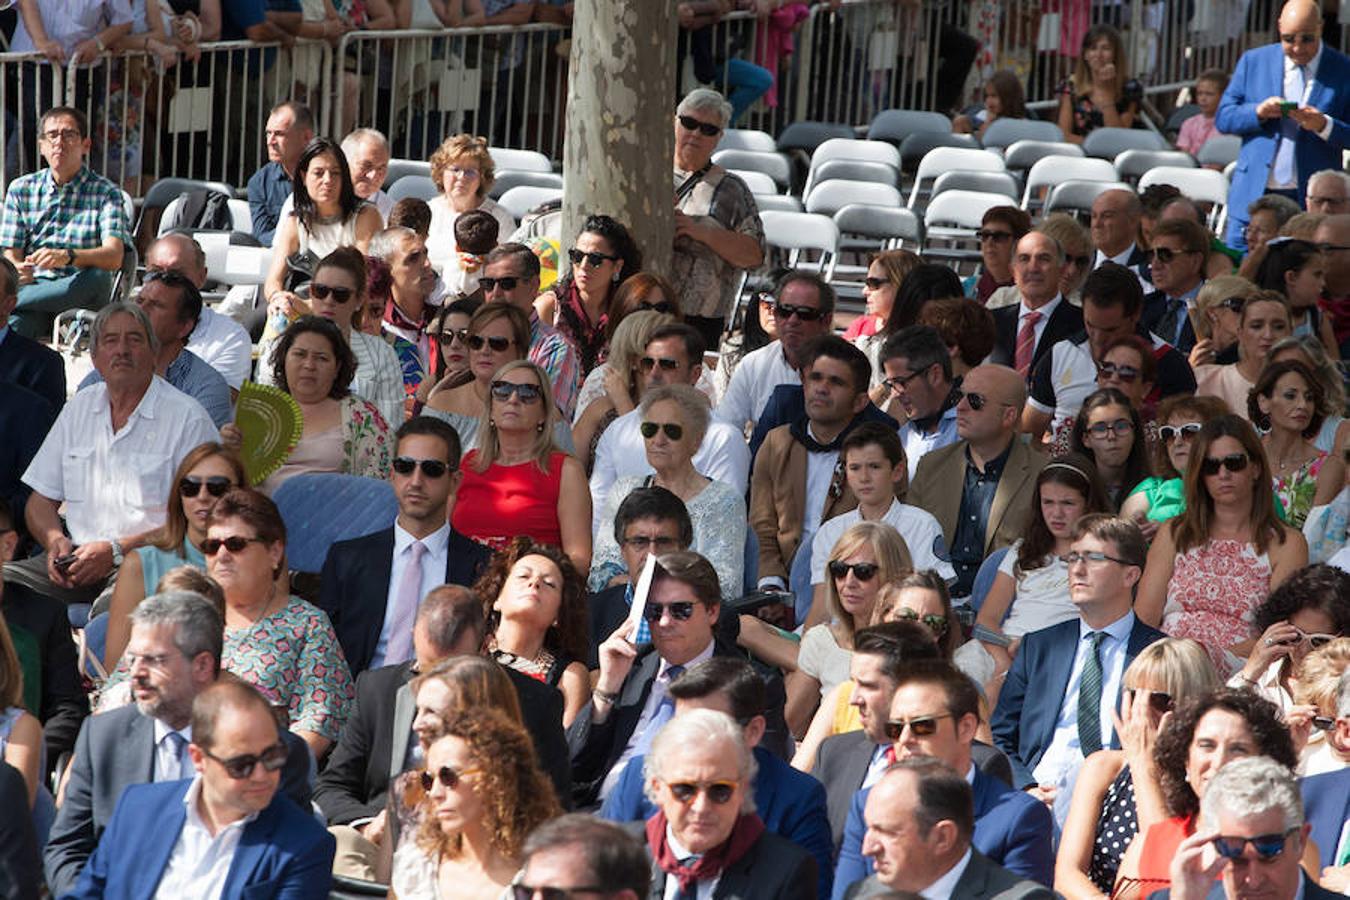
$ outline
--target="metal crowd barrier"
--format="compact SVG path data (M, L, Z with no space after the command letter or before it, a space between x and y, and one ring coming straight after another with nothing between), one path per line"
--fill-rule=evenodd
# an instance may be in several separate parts
M2 133L0 137L0 181L5 187L17 176L33 169L40 163L37 110L56 104L64 95L64 70L49 63L41 53L0 53L0 108L3 112Z

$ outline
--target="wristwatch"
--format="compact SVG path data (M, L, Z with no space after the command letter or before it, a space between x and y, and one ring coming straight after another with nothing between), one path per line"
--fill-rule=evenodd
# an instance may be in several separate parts
M109 541L112 554L114 567L120 567L124 558L124 552L122 547L119 542L115 540Z
M67 248L68 262L67 266L74 266L76 258L76 251L72 248Z

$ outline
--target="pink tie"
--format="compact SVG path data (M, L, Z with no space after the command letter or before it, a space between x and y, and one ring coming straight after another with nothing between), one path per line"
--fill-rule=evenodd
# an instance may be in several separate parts
M1025 378L1029 376L1036 342L1035 327L1043 315L1037 311L1030 311L1025 315L1017 337L1014 361L1016 370Z
M427 549L420 541L414 541L410 547L411 557L400 580L394 608L391 612L389 635L383 665L391 665L401 663L411 658L413 653L413 626L421 598L422 561Z

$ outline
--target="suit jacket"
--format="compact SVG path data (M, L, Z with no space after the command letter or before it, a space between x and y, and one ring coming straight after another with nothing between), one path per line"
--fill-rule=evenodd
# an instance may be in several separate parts
M1304 884L1304 891L1302 900L1345 900L1346 895L1333 892L1318 885L1305 877ZM1206 900L1229 900L1223 885L1220 880L1214 885L1206 896ZM1170 889L1166 889L1150 894L1150 900L1170 900Z
M22 776L17 769L0 760L0 808L11 812L0 817L0 896L14 900L36 900L42 880L41 864L35 834L33 816L27 813L27 788Z
M317 606L329 616L353 677L369 668L384 624L394 548L394 531L392 526L385 530L332 544L323 567ZM468 586L473 584L491 556L491 550L452 529L449 536L445 583Z
M0 383L0 434L5 438L0 443L0 497L6 501L13 514L15 527L21 536L28 534L24 519L25 506L32 491L21 479L55 421L58 409L37 393L19 385Z
M39 706L34 710L42 724L48 759L54 761L73 748L82 723L89 712L88 696L82 688L75 645L71 637L70 625L65 603L41 596L22 584L10 583L5 585L0 604L0 613L11 630L27 632L39 649L40 684L36 686L40 697Z
M77 739L64 800L50 833L44 856L47 879L54 896L72 890L80 873L113 818L119 798L128 787L152 781L154 761L154 738L153 719L140 713L134 704L86 719ZM279 793L288 795L302 810L310 807L310 754L306 743L288 732L283 735L290 751L281 778Z
M1042 357L1048 353L1055 343L1083 330L1082 309L1071 304L1065 299L1061 299L1047 321L1033 352L1032 364L1028 371L1028 377ZM1010 367L1014 365L1021 306L1020 298L1018 303L993 310L996 337L995 345L988 362Z
M124 793L97 848L69 897L136 900L153 896L169 864L176 843L187 818L184 797L194 780L132 786ZM331 886L331 868L335 853L335 840L322 826L278 791L269 805L244 827L225 881L221 897L254 899L271 898L326 900Z
M713 900L816 900L817 863L812 855L797 845L766 830L747 853L723 871L711 896ZM667 874L653 860L651 867L651 888L647 900L664 900ZM642 823L635 823L628 828L645 840Z
M1052 842L1053 822L1049 809L1030 795L985 774L977 765L973 785L973 802L975 825L972 841L974 848L1017 876L1048 886L1052 885L1055 859ZM851 800L847 824L835 874L835 898L843 898L849 886L873 872L872 861L861 854L866 827L863 814L870 789L855 792ZM966 896L958 891L953 897Z
M1026 634L1007 677L991 720L991 728L996 745L1007 754L1014 768L1014 787L1022 788L1036 783L1032 772L1051 743L1070 679L1079 641L1079 618ZM1167 635L1136 619L1127 642L1124 665L1126 669L1145 647ZM1113 734L1110 746L1119 749L1119 736ZM1112 702L1119 705L1119 695Z
M589 594L587 604L590 627L590 645L587 666L593 670L598 669L598 648L626 619L630 609L626 596L628 584L617 584Z
M1140 327L1150 332L1157 333L1156 329L1167 308L1167 296L1162 290L1156 290L1146 295L1140 319ZM1173 344L1174 334L1160 334L1159 337L1166 341L1182 354L1189 354L1194 347L1197 339L1191 319L1183 308L1181 315L1183 320L1179 340Z
M1350 819L1350 768L1337 771L1301 779L1300 785L1305 809L1305 820L1312 823L1311 839L1316 843L1320 854L1320 867L1333 866L1344 823Z
M1048 887L1019 878L1016 874L995 863L977 850L972 850L972 855L967 867L954 887L951 897L963 900L1051 900L1056 896ZM860 900L885 895L892 889L882 884L874 875L852 886L844 896L849 900Z
M573 797L578 809L594 805L605 778L626 749L640 719L660 667L660 656L651 645L642 648L619 692L619 697L603 724L595 724L592 720L593 708L589 700L566 733L572 759ZM767 729L760 745L782 759L788 756L788 732L783 711L786 700L783 678L776 670L758 669L765 681ZM733 643L716 636L714 643L713 656L745 659L745 653Z
M1049 459L1033 449L1016 436L1001 475L990 511L985 536L985 554L1009 545L1022 536L1034 494L1036 478ZM921 459L908 493L907 503L926 509L941 523L949 548L954 540L965 474L967 442L960 442L930 451Z
M804 389L801 384L781 384L775 388L754 426L749 442L750 451L753 459L770 431L779 426L797 420L806 415ZM898 431L900 423L869 401L860 415L860 420L878 422Z
M1246 247L1241 228L1248 222L1247 206L1264 193L1282 133L1280 119L1260 120L1255 110L1264 99L1284 95L1284 56L1281 44L1272 44L1246 51L1239 60L1215 114L1218 131L1241 136L1242 146L1232 178L1228 200L1229 220L1227 244L1239 248ZM1323 169L1341 169L1341 152L1350 142L1350 70L1350 58L1323 43L1318 69L1313 74L1306 102L1332 119L1332 129L1328 141L1309 131L1298 128L1294 151L1300 204L1305 199L1308 177Z
M54 412L59 412L65 403L67 387L64 362L59 354L38 342L17 333L11 328L0 342L0 383L16 384L38 394L52 406Z

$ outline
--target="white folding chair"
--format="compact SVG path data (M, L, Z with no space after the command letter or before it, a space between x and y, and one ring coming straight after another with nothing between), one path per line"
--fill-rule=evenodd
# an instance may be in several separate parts
M726 128L723 132L716 149L720 152L724 150L740 150L775 153L777 149L774 138L766 132L749 129Z
M820 179L815 174L816 170L821 164L834 160L851 160L881 163L891 165L898 172L901 165L901 157L895 145L881 141L832 138L820 144L812 154L806 182L803 193L808 195L813 184Z
M835 159L823 162L813 170L812 184L816 184L833 179L874 182L898 187L900 180L900 169L888 163L859 160Z
M986 149L1002 149L1021 140L1032 140L1052 142L1063 142L1064 136L1058 125L1052 122L1029 119L998 118L990 124L980 139Z
M387 192L391 200L395 202L410 197L420 199L428 202L435 198L441 193L435 182L429 177L410 175L399 179Z
M773 178L763 172L747 170L729 169L727 170L743 180L754 195L778 195L778 190Z
M764 151L737 149L718 149L712 156L713 162L729 170L762 172L772 178L780 191L786 192L791 183L791 166L788 159L774 150Z
M412 175L416 175L431 178L431 167L428 161L395 158L390 160L383 188L387 191L401 178ZM494 157L494 165L498 164Z
M1006 166L1012 172L1025 172L1040 159L1049 156L1085 157L1081 145L1065 142L1021 140L1006 147L1003 152Z
M504 170L498 169L488 195L493 199L499 199L502 194L514 187L521 186L546 187L560 189L564 186L562 175L555 173L546 173L508 169ZM394 192L390 190L391 197Z
M760 216L767 246L788 252L788 264L794 268L812 268L828 280L833 277L833 271L838 253L840 234L838 226L829 216L800 212L764 211ZM817 251L821 256L813 263L803 263L802 254L808 251Z
M1052 187L1066 181L1094 181L1114 183L1118 180L1113 165L1106 160L1093 158L1064 156L1046 156L1034 163L1028 172L1021 204L1023 209L1030 211L1042 188Z
M848 238L854 236L880 243L879 249L887 249L909 243L917 253L922 248L924 241L924 222L913 210L902 207L881 207L864 204L849 204L836 211L833 218L841 233L843 242L848 244Z
M1229 179L1221 172L1205 168L1165 167L1153 168L1140 177L1138 189L1142 190L1153 184L1169 184L1179 189L1184 196L1199 204L1210 204L1209 223L1211 228L1216 228L1222 217L1229 191Z
M492 159L495 168L547 173L553 171L553 165L547 156L537 151L507 148L489 147L488 151Z
M1114 164L1117 180L1129 182L1136 181L1151 169L1163 166L1185 168L1195 168L1197 163L1191 155L1183 151L1154 151L1131 149L1123 152L1115 157Z
M994 206L1007 205L1008 199L1005 195L959 190L950 190L932 197L924 213L925 243L924 254L928 256L958 260L971 260L979 257L978 247L960 245L972 245L985 213ZM948 247L933 247L934 241L952 245Z
M1225 167L1237 161L1241 148L1242 142L1240 137L1235 135L1215 135L1205 142L1197 155L1197 160L1201 166L1215 165Z
M814 186L806 196L804 203L807 212L830 216L846 205L858 203L886 207L898 207L902 205L902 198L898 190L893 186L874 182L839 180L822 181Z
M950 171L941 174L934 180L931 192L932 197L951 190L965 190L1006 195L1013 204L1017 202L1019 191L1018 181L1011 173L1005 172Z
M511 189L503 194L499 202L519 222L529 212L542 204L561 199L563 193L561 189L521 186Z
M1006 167L1002 157L992 151L967 149L952 147L936 147L923 156L916 171L915 179L907 205L913 209L916 205L925 181L933 179L944 172L953 171L969 171L1006 172Z
M762 213L766 211L803 212L803 205L800 199L794 196L774 193L772 194L754 195L753 199L758 210Z

